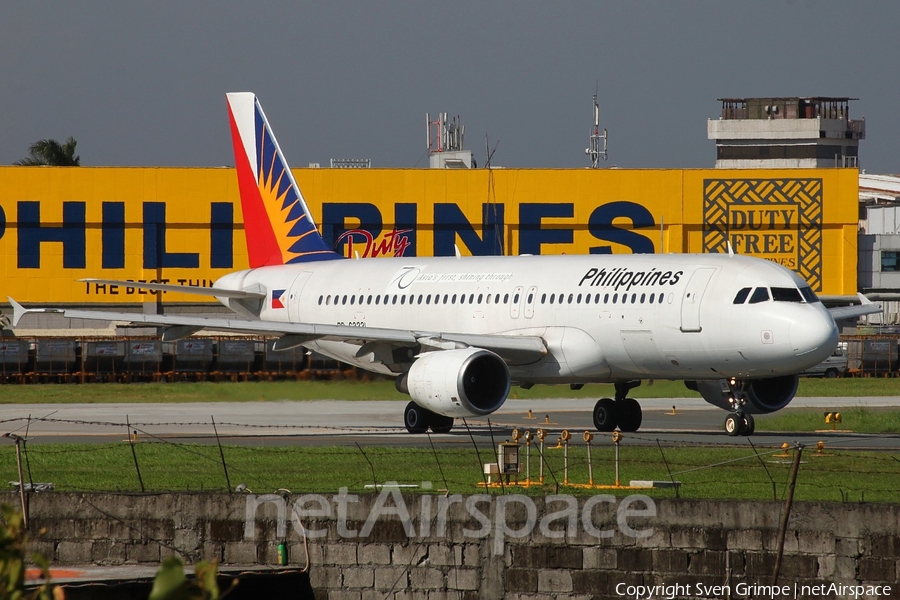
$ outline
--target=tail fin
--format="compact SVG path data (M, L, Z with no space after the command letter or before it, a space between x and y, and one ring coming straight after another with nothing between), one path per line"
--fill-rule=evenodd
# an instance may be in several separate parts
M343 258L328 247L321 237L260 105L254 93L227 93L230 122L250 267L317 261Z

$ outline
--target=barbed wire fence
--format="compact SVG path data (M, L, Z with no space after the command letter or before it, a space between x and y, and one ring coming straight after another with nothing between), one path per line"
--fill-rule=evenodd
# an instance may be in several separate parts
M8 482L10 492L23 485L29 493L44 490L99 492L217 492L291 490L298 493L328 493L343 488L360 492L379 489L390 482L406 490L432 493L551 494L634 493L628 484L634 480L668 483L665 488L645 490L654 497L783 500L795 447L761 447L749 437L734 446L708 441L664 441L650 434L625 434L618 443L599 433L589 442L577 436L563 442L560 430L547 429L547 440L518 440L518 470L508 474L487 467L498 462L498 444L511 442L511 426L461 422L454 434L396 437L405 431L396 427L334 427L239 423L224 421L160 421L146 422L63 419L52 417L0 419L0 428L11 443L0 443L0 482ZM798 499L843 502L896 502L900 493L900 452L891 450L862 450L854 448L863 440L897 436L870 434L829 438L826 448L810 449L804 456L797 485ZM59 442L70 438L79 443Z

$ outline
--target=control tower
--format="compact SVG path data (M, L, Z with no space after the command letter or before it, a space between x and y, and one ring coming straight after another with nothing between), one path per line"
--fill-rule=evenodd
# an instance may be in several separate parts
M865 119L851 120L849 114L849 103L856 98L836 97L776 97L772 98L719 98L722 108L719 119L708 119L708 138L716 142L716 168L802 168L859 167L859 141L865 138Z

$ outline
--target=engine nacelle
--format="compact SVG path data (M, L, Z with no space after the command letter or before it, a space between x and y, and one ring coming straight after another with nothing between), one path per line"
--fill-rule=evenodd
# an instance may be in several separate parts
M408 393L417 404L436 413L450 417L482 416L492 413L504 403L510 390L510 374L506 363L497 355L487 350L475 348L435 351L423 354L413 362L409 371L396 382L400 391Z
M763 414L780 410L789 404L796 394L799 383L799 375L787 375L772 378L754 379L747 381L744 390L747 394L747 402L744 407L745 412L753 414ZM694 382L685 382L688 388L699 392L708 403L726 410L733 410L727 399L732 395L726 379L720 380L702 380Z

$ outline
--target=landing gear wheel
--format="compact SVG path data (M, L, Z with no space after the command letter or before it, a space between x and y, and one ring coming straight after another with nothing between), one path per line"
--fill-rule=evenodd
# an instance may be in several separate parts
M448 433L451 431L454 424L454 418L437 414L433 414L431 424L430 426L433 433Z
M404 412L404 424L409 433L416 434L425 433L428 428L431 424L431 420L432 412L423 408L411 401L407 405Z
M616 403L616 408L618 412L618 425L620 430L624 432L635 432L639 429L642 422L642 410L640 404L634 398L627 398Z
M726 417L724 425L726 433L730 436L737 436L741 434L741 431L744 427L743 418L733 412Z
M618 407L615 401L609 398L601 398L595 405L593 413L593 419L595 427L598 431L605 432L613 432L618 424Z
M742 421L743 429L741 433L743 435L748 436L753 434L755 430L755 421L752 415L748 414L742 415Z

